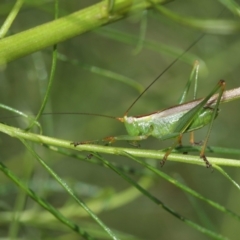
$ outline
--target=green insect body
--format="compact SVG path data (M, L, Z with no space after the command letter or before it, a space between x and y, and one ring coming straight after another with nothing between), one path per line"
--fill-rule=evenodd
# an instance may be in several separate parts
M127 132L130 136L152 136L161 140L172 138L176 135L171 133L176 133L175 129L181 119L190 109L186 109L183 111L176 113L172 113L171 109L172 108L168 109L143 116L129 117L125 116L123 119L124 124L126 128ZM193 131L201 128L209 124L212 118L213 114L213 109L208 107L202 109L192 121L187 128L185 132Z
M201 128L206 125L213 122L212 121L217 115L218 110L215 105L214 111L209 105L208 102L211 98L219 89L225 85L225 82L221 80L211 92L203 99L198 100L182 104L157 112L147 115L140 116L134 117L127 117L126 115L122 118L117 118L124 123L127 131L129 135L129 140L140 140L145 139L149 136L152 136L162 140L173 138L182 135L183 133L192 131ZM218 97L219 101L223 92L223 88L222 91Z

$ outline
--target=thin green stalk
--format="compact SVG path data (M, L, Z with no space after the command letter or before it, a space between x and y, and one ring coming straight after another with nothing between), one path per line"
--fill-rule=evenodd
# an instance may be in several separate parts
M1 162L0 163L0 170L8 177L18 186L24 191L35 201L49 212L55 216L59 221L63 223L74 231L81 235L84 239L90 240L94 240L96 238L91 237L87 232L82 229L76 224L63 216L59 211L50 204L43 199L38 196L34 191L27 187L27 185L25 184L12 172Z
M239 190L240 190L240 185L229 176L222 168L216 165L214 165L214 169L215 168L225 177Z
M24 2L24 0L17 0L17 1L12 9L6 19L1 27L0 32L0 39L3 38L4 38L13 22L15 19L22 6Z
M213 207L233 217L238 220L240 220L240 216L231 211L223 206L215 202L208 199L197 192L195 191L183 184L161 171L145 162L146 161L142 161L126 153L126 156L130 157L132 159L148 169L157 175L163 178L177 187L189 194L190 194L195 197L204 201Z
M209 229L210 229L215 232L219 230L216 229L214 220L211 219L211 215L208 214L208 213L199 202L197 198L195 198L195 196L188 193L189 192L184 191L185 195L187 198L189 202L189 203L186 204L192 207L190 208L195 210L194 211L198 217L198 220L199 218L201 224ZM174 175L174 176L176 179L177 183L183 184L187 187L189 188L188 184L185 181L183 177L176 172ZM209 200L205 197L203 197L204 200ZM224 210L224 206L222 209ZM237 219L240 220L240 218ZM173 184L175 183L174 181ZM218 203L217 206L219 205Z
M47 103L48 99L50 95L50 93L54 78L56 70L57 60L57 45L56 43L53 47L52 60L51 72L49 78L47 89L46 89L43 101L36 117L35 116L35 120L31 122L28 128L26 129L27 131L31 129L34 124L35 121L39 121L38 120L43 112ZM58 1L55 1L55 19L59 18L58 17Z
M240 16L240 6L236 1L232 0L217 0L220 2L231 11L235 14L239 16Z
M1 116L1 120L12 118L16 117L21 116L27 119L28 119L29 122L33 122L39 129L40 133L42 133L42 127L40 123L34 120L34 118L16 109L3 104L0 104L0 108L4 109L10 112L14 112L12 113L17 114L13 116L5 116L7 117ZM15 116L17 115L18 115L19 116Z
M99 145L83 144L75 147L71 144L72 142L60 139L53 138L45 136L27 132L17 128L5 125L0 122L0 132L6 133L8 135L12 137L19 138L36 142L40 144L44 144L61 147L78 151L84 151L93 152L104 153L108 154L121 155L125 156L124 152L136 157L141 157L162 160L165 152L157 150L136 149L130 148L124 148L104 146ZM173 161L200 165L205 166L204 162L197 156L186 155L180 154L175 154L171 153L168 158L168 161ZM208 160L213 164L225 166L240 167L240 160L230 159L218 158L208 157Z
M222 20L210 19L204 20L191 17L184 17L174 12L169 10L166 8L156 4L153 1L147 0L152 3L158 11L163 15L179 24L196 29L209 33L214 34L224 34L222 35L228 34L232 34L240 31L240 25L239 21L229 20Z
M141 84L134 80L121 74L111 71L110 70L87 64L77 59L68 58L67 56L58 52L57 57L60 60L75 65L91 72L98 75L103 76L106 78L110 78L111 79L116 80L125 84L126 84L135 89L140 93L144 90L144 88Z
M106 167L103 163L93 156L93 153L90 153L87 157L86 154L77 154L70 151L66 151L65 149L54 147L47 145L45 145L43 146L53 151L63 155L67 156L92 164L99 165L103 167ZM152 175L149 171L145 169L141 169L135 168L129 165L125 164L125 165L114 163L112 163L112 165L121 171L132 175L141 176L152 176Z
M17 239L20 228L21 217L21 213L25 207L25 204L27 200L27 196L26 192L22 191L19 188L18 191L17 196L15 200L15 205L13 210L11 222L9 225L9 233L8 235L10 239L11 240ZM34 164L29 158L29 154L26 150L25 152L24 161L22 164L24 165L23 170L23 177L25 182L30 182L33 171L33 168Z
M116 168L109 162L102 158L103 157L98 156L99 159L105 164L119 175L128 182L134 186L142 193L151 200L155 203L160 206L165 210L177 218L182 221L199 231L215 239L227 239L227 238L210 230L203 227L195 223L179 214L172 209L170 208L166 205L160 200L153 195L148 191L143 188L139 185L133 180L124 173L120 171ZM130 155L126 154L126 156L131 157Z
M139 38L132 34L114 29L109 27L104 27L106 28L102 28L94 30L95 33L99 35L122 43L132 45L130 46L134 46L137 44L135 43L139 41ZM182 49L174 47L175 46L169 46L169 44L165 44L161 42L145 39L143 39L142 42L144 48L151 50L156 53L157 52L162 54L163 53L167 55L175 57L181 55L183 51ZM198 56L194 55L194 54L189 52L185 52L183 56L179 59L182 61L187 63L191 65L197 58L201 65L201 68L206 68L204 61Z
M68 193L92 218L92 219L96 221L99 225L112 239L116 240L120 239L111 231L111 229L104 224L91 210L83 201L79 199L73 191L67 184L67 183L62 180L41 158L29 145L24 139L20 139L29 151L38 161L47 171L52 177L56 179L56 180Z
M146 10L141 12L142 15L140 25L140 30L138 39L136 47L133 51L134 54L139 54L141 50L142 50L144 46L144 42L146 37L147 27L147 15L148 11Z

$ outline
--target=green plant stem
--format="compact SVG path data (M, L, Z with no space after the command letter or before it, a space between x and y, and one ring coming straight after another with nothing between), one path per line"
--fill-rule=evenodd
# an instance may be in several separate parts
M239 22L232 20L222 20L208 19L204 20L191 17L184 17L176 13L156 4L154 4L154 1L147 0L152 3L153 3L155 7L161 14L170 19L176 22L180 25L181 25L194 28L206 32L213 34L232 34L238 32L239 32L240 26Z
M53 45L71 38L83 33L90 31L106 24L108 24L118 20L126 16L145 9L151 6L151 3L144 1L120 0L115 0L113 8L109 14L108 1L102 1L94 5L73 13L66 16L30 29L14 35L0 40L0 65L5 64L16 59L27 55ZM163 3L168 2L165 0L156 0L155 3Z
M147 197L152 201L163 208L165 210L177 218L182 221L201 232L214 238L215 239L227 239L219 234L218 234L201 226L182 216L166 205L163 202L147 191L134 181L128 176L124 173L120 171L116 168L109 162L99 156L99 160L100 159L110 168L131 184L133 185ZM153 166L148 165L150 170L150 168ZM153 170L156 168L152 168ZM131 159L131 156L127 156L130 157Z
M135 149L131 148L123 148L89 144L83 144L76 147L73 146L70 141L63 140L27 132L17 128L5 125L0 122L0 132L6 133L6 134L16 138L20 138L43 144L65 148L72 149L79 151L85 151L102 153L126 156L126 153L136 157L140 157L158 159L162 160L163 156L164 156L165 152L158 150ZM197 156L186 155L180 154L169 154L168 160L187 163L196 164L200 165L205 166L204 162ZM231 159L219 158L208 157L208 160L213 164L225 166L240 167L240 160Z
M17 1L11 11L6 19L3 24L0 30L0 39L4 37L12 24L21 8L24 2L24 0L17 0Z
M42 102L41 106L38 112L37 116L36 116L34 121L32 121L28 128L25 130L27 130L31 129L36 121L38 121L39 117L40 117L44 110L50 95L50 93L52 86L56 70L57 62L57 53L58 55L57 49L57 45L56 43L53 47L52 60L52 65L50 74L47 88L44 95L44 98ZM59 18L58 17L58 1L55 1L55 19Z
M53 215L60 221L66 225L71 229L81 235L84 239L89 240L93 240L96 239L92 237L75 223L67 219L56 209L50 204L43 199L38 196L34 191L27 187L27 185L23 183L20 179L16 177L14 173L9 169L1 162L0 163L0 170L8 177L18 186L24 191L34 200L40 205L48 211Z
M31 147L25 140L22 140L22 142L26 147L29 151L48 172L65 190L86 212L92 217L92 219L96 221L99 225L112 239L116 240L120 239L116 237L116 236L112 231L112 230L105 225L91 210L82 200L77 197L77 196L64 180L61 179L60 176L57 175L43 160Z

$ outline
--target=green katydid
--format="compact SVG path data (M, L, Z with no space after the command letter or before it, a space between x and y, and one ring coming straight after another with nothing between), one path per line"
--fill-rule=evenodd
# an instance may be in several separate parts
M161 140L175 138L175 142L165 154L165 155L161 162L161 166L163 166L168 156L171 152L178 144L181 145L181 139L183 134L187 132L191 132L190 142L194 144L193 136L192 132L209 124L209 127L205 141L203 142L202 149L199 156L205 161L207 167L211 166L205 155L205 148L206 148L214 120L218 113L218 107L221 102L225 102L240 98L240 88L238 88L224 92L225 88L225 81L220 80L217 85L205 98L196 100L196 89L199 65L197 61L195 64L191 76L188 81L180 101L179 105L155 112L150 114L132 117L127 116L129 111L133 106L146 91L172 66L189 50L198 42L203 38L205 34L203 34L197 39L184 51L153 81L145 89L128 108L123 117L113 117L100 114L78 113L83 114L106 117L115 119L125 124L128 135L107 137L101 140L97 140L71 143L75 146L83 144L92 144L101 141L109 143L120 140L135 141L139 141L147 138L151 136L155 137ZM192 81L195 77L194 101L183 103L185 100ZM215 94L218 90L220 94Z
M115 117L105 116L106 117L113 118L123 123L127 131L128 135L107 137L101 140L110 143L121 140L138 141L146 139L150 136L163 140L175 138L175 142L174 143L165 154L161 162L162 167L166 161L168 156L171 152L178 144L181 145L181 139L183 134L187 132L191 132L190 142L194 144L193 136L192 132L209 124L209 128L200 153L200 158L202 158L208 168L211 166L205 155L205 149L207 145L214 120L218 114L218 107L220 103L230 101L240 97L240 88L232 89L234 90L225 91L225 81L221 79L218 83L206 97L202 99L195 100L196 92L196 88L195 86L194 101L183 103L184 102L192 80L191 76L186 86L184 92L178 105L159 111L150 114L137 116L132 116L128 117L128 112L142 95L180 58L201 39L206 35L203 34L197 39L179 56L148 86L137 98L130 106L123 117ZM199 65L197 62L193 69L192 76L195 76L197 82L197 78ZM99 140L95 141L75 142L71 143L75 146L82 144L86 144L98 142ZM87 115L104 116L99 114L89 114ZM109 7L113 1L109 1ZM216 92L220 92L217 95Z
M126 111L123 117L113 117L100 114L78 113L95 116L99 116L116 119L124 124L127 131L128 135L107 137L101 140L100 141L110 143L121 140L134 141L138 141L146 139L150 136L163 140L174 138L176 139L174 143L165 154L161 162L162 167L166 161L168 156L177 145L181 145L181 139L183 134L187 132L191 132L191 136L190 140L191 144L194 144L193 136L192 132L209 124L209 128L200 153L200 158L202 158L208 168L211 166L205 155L205 151L213 124L213 120L217 117L219 102L226 102L240 98L240 87L224 92L225 88L225 80L220 80L217 85L205 98L196 100L196 89L199 65L197 60L195 64L190 78L186 85L185 89L178 105L159 111L150 114L131 117L127 116L129 111L145 92L171 67L189 50L206 35L202 34L165 69L155 80L151 82L139 96L135 100ZM195 78L194 101L184 103L193 78ZM99 140L92 140L94 141L74 142L72 143L75 147L82 144L90 144L99 142ZM220 94L215 94L218 90Z
M182 134L201 128L209 124L209 129L201 151L200 156L204 161L207 167L211 166L205 155L205 148L206 148L213 122L217 115L220 102L226 102L240 97L240 88L238 88L224 92L225 86L225 81L220 80L217 85L205 98L196 100L190 102L184 103L186 96L193 78L197 79L199 63L196 63L193 69L191 76L179 103L181 104L156 112L150 114L132 117L128 117L127 115L130 109L140 97L138 97L126 112L123 117L116 117L104 116L107 117L113 118L125 124L128 135L111 137L107 137L101 140L102 141L110 143L121 140L134 141L139 141L147 138L151 136L155 137L161 140L164 140L172 138L176 139L172 147L166 152L161 164L163 166L168 156L176 145L181 143ZM92 141L78 142L71 143L76 146L82 144L90 144L98 142L100 140L96 140ZM191 143L194 144L193 135L191 138ZM92 114L99 117L104 115ZM218 90L220 94L215 94ZM145 90L140 96L147 90ZM157 77L154 82L158 79Z

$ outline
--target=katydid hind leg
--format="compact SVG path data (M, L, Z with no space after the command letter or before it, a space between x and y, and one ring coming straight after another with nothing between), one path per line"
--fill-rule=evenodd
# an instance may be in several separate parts
M209 139L213 124L213 122L217 114L219 103L220 105L220 101L225 89L225 82L224 80L220 80L219 84L221 88L219 93L217 101L215 107L213 111L213 114L209 126L206 137L201 150L200 154L200 158L202 158L206 164L207 169L208 168L212 166L211 165L207 159L205 154L205 150L207 146L208 141Z
M221 80L220 80L216 87L196 106L189 111L184 115L181 117L175 129L175 132L178 133L178 137L175 138L175 142L174 143L166 153L162 161L161 162L161 166L163 166L166 161L168 156L172 151L178 144L179 140L179 136L186 132L187 128L191 125L195 118L201 110L206 104L209 99L218 91L220 91L218 97L216 105L213 111L213 113L210 122L209 128L201 151L200 156L204 161L206 163L206 167L211 167L211 165L207 159L205 155L205 150L210 134L212 128L213 122L217 114L218 107L223 93L225 88L225 81Z

